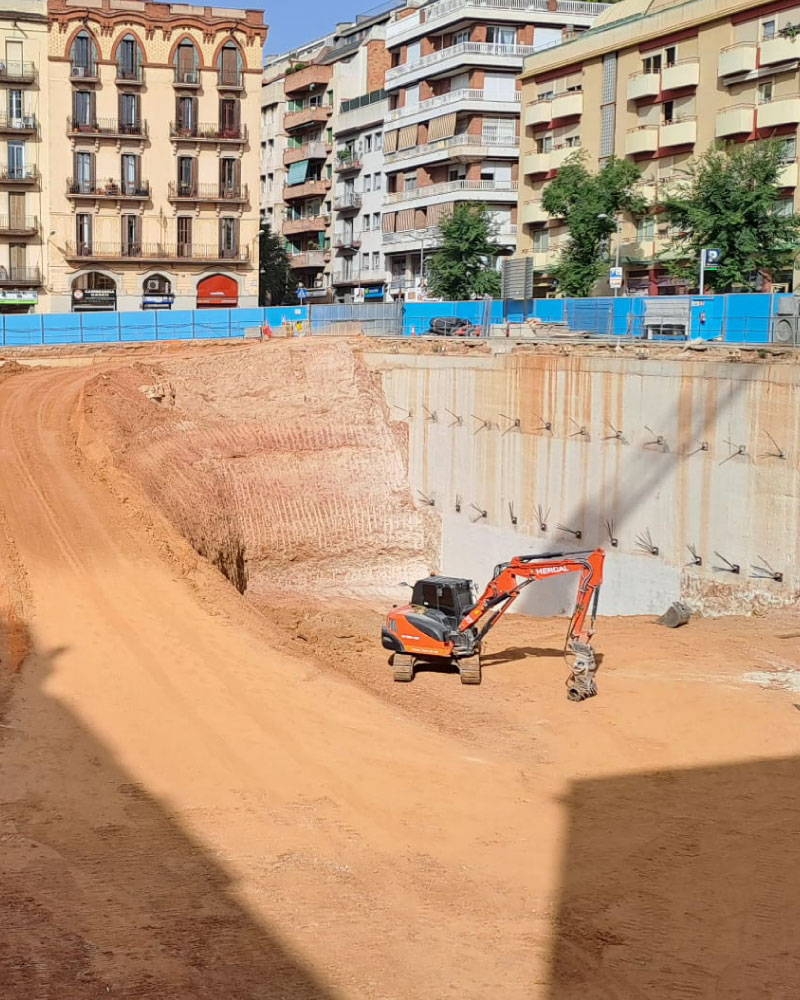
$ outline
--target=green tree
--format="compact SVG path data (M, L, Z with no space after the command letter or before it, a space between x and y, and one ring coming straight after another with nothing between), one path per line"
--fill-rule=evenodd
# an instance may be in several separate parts
M476 296L490 295L499 296L501 287L500 276L494 268L495 259L505 251L494 242L496 228L485 204L481 203L458 203L451 214L442 219L439 226L442 238L442 246L430 260L428 281L429 289L432 295L448 300L464 300Z
M292 277L289 261L282 239L272 231L268 223L264 222L261 227L261 234L259 238L259 305L278 305L294 302L296 283Z
M707 273L707 285L720 292L738 288L752 288L758 275L770 276L777 270L791 267L796 254L800 221L796 216L783 214L778 205L779 177L782 161L781 144L775 140L727 148L720 146L710 148L690 163L683 179L673 184L662 203L662 214L676 233L661 258L671 273L695 285L699 285L699 260L702 247L721 250L721 261L718 269Z
M611 157L597 173L590 173L587 167L585 151L571 155L543 192L542 205L551 217L563 219L569 229L569 237L553 271L560 291L568 297L586 297L592 293L597 282L608 271L610 240L616 229L616 221L623 212L640 215L646 212L646 201L635 189L641 173L632 162Z

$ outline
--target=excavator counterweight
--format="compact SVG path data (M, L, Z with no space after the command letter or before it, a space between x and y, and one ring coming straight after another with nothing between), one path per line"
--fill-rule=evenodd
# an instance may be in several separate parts
M481 680L481 645L486 635L528 585L568 573L579 573L576 603L570 622L564 653L571 670L567 681L568 699L580 702L597 694L595 681L596 661L591 643L603 570L604 551L597 549L593 551L551 553L519 556L497 566L493 576L480 596L475 601L471 580L432 575L415 583L410 604L389 611L382 633L382 645L393 653L392 664L395 681L412 681L417 661L445 662L457 668L463 684L479 684Z

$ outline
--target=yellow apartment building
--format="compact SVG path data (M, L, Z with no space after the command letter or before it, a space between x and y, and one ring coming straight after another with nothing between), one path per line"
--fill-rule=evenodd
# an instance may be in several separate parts
M52 312L255 306L258 297L257 250L259 219L259 131L262 47L266 36L263 12L132 0L49 0L48 102L49 156L46 191L51 213L46 238L48 265L45 309Z
M741 142L777 138L784 146L781 204L786 212L797 211L797 131L800 120L800 5L786 0L761 4L715 0L624 0L600 13L591 30L527 60L522 75L522 135L518 253L534 256L535 294L546 294L553 288L548 273L567 234L559 219L550 219L541 204L543 188L575 149L587 150L589 167L594 170L613 154L634 160L642 170L642 190L655 210L661 190L696 156L716 141ZM654 213L640 219L620 218L620 254L627 294L668 294L686 290L667 275L659 259L669 232ZM791 287L792 273L776 276L776 281Z
M46 261L43 248L49 220L42 180L48 170L47 97L47 49L48 41L46 0L15 0L0 5L0 313L26 313L38 310L46 276Z

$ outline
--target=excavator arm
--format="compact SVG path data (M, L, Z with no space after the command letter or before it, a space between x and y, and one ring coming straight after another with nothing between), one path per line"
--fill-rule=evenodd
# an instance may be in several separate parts
M600 548L592 551L519 556L496 567L495 573L476 603L461 620L458 627L459 632L478 627L481 640L511 606L524 588L532 583L571 573L580 573L576 602L570 622L565 647L565 655L570 663L571 673L567 681L568 695L571 700L580 701L597 693L594 678L596 664L593 649L590 645L603 573L604 553Z

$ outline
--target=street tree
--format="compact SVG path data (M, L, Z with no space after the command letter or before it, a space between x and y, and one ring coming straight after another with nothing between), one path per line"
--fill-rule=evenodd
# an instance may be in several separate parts
M295 297L295 282L292 276L288 257L282 239L272 231L268 223L262 223L259 239L259 305L279 305L293 302Z
M506 252L494 242L496 227L486 205L482 203L457 203L452 213L443 218L439 225L443 246L432 256L429 266L428 285L431 295L448 300L463 300L485 295L499 296L501 286L500 277L495 268L496 258Z
M671 224L673 236L662 257L670 273L696 286L699 282L699 261L702 248L714 248L722 251L718 269L707 274L706 285L718 292L758 287L761 278L770 278L776 271L791 267L798 250L799 218L779 204L780 186L779 176L784 158L780 141L766 141L731 147L716 146L708 149L689 164L683 176L669 187L661 205L662 217Z
M560 292L568 297L586 297L592 293L596 284L609 268L611 239L617 228L617 221L623 213L642 216L647 210L646 201L636 188L641 172L632 162L612 157L594 174L588 170L585 151L570 156L543 192L542 205L551 217L563 220L570 233L552 272Z

